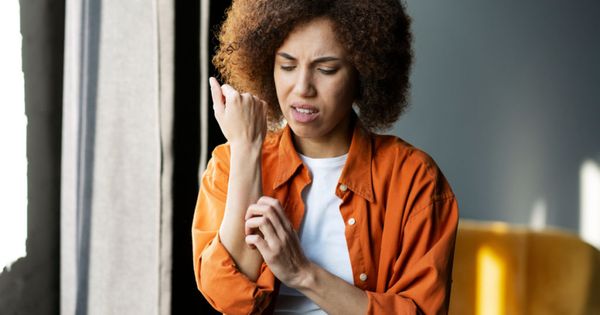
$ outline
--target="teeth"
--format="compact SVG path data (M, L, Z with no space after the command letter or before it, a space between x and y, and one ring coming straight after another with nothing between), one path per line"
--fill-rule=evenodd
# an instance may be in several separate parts
M307 114L311 114L317 112L309 109L297 108L296 109L297 111L301 113Z

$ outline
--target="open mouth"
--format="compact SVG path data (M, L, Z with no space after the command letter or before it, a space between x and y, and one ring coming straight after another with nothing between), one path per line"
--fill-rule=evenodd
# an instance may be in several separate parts
M314 120L318 117L319 112L318 109L310 105L292 105L292 117L298 122L302 123L306 123L310 122Z
M319 112L315 109L301 108L294 107L294 109L300 113L305 114L313 114Z

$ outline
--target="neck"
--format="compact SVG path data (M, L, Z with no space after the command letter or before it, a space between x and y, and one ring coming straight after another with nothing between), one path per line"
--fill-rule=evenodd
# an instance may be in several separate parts
M352 138L354 123L353 115L349 115L349 117L341 122L327 137L311 138L302 138L293 134L294 143L298 152L308 157L315 158L326 158L339 156L348 153Z

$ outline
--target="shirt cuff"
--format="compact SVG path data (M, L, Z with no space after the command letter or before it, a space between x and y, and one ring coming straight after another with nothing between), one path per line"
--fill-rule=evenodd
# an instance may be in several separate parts
M259 276L256 282L250 280L246 275L239 271L233 259L221 242L218 233L213 240L204 250L200 258L200 288L203 294L211 305L218 310L224 313L239 314L249 314L262 312L268 305L272 297L272 292L274 291L275 277L267 265L263 262L260 269Z
M393 293L378 293L370 291L366 291L368 299L367 315L389 314L406 315L412 315L419 314L418 309L414 302L410 299Z

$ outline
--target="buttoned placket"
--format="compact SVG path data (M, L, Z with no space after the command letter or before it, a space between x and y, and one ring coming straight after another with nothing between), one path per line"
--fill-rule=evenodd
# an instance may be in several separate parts
M346 216L345 220L347 233L345 234L349 249L354 249L357 245L359 248L358 253L361 252L358 232L356 229L360 227L357 223L356 212L355 214L356 209L350 209ZM361 262L361 256L357 257L352 254L358 251L354 250L350 250L351 266L352 264L353 277L355 280L355 285L363 290L367 288L367 282L368 276L365 270L365 266ZM345 213L342 210L348 202L349 196L352 192L347 185L340 183L338 186L338 196L342 201L340 209L343 218Z

